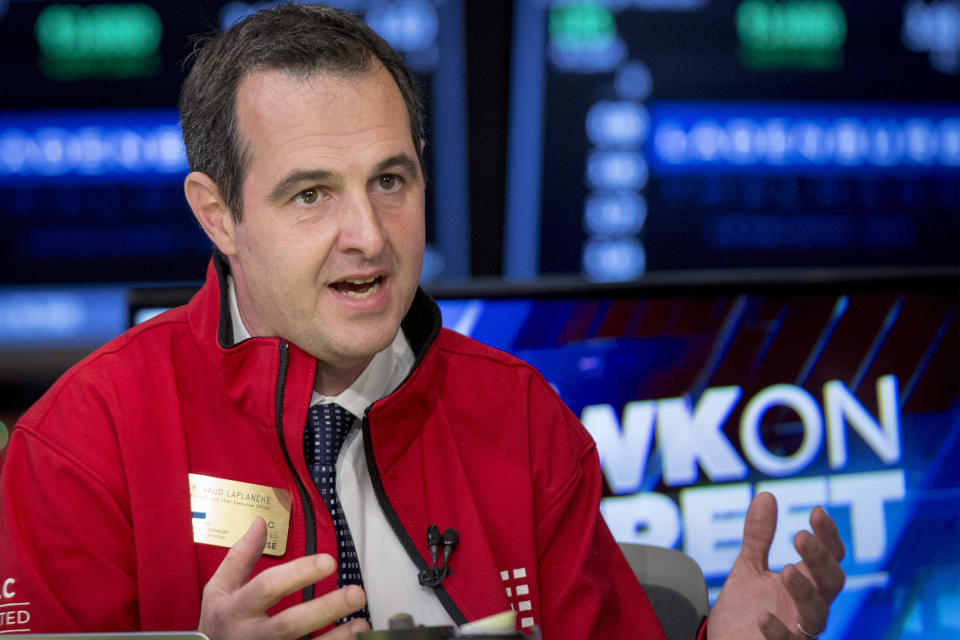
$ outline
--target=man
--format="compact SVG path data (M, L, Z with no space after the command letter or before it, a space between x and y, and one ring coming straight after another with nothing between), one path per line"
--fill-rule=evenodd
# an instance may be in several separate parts
M70 370L20 421L8 445L2 480L0 578L22 605L31 630L199 628L213 638L293 638L320 631L323 638L346 638L405 610L422 624L462 623L516 607L519 627L539 626L546 638L663 638L646 598L599 516L599 464L592 440L539 375L521 362L440 328L437 307L417 286L424 246L424 183L419 105L408 73L394 52L358 20L322 6L287 6L270 9L235 26L203 48L180 96L184 139L192 171L185 181L185 198L217 249L204 286L190 303L129 331ZM831 520L819 508L810 516L814 532L796 536L803 562L774 575L765 566L777 516L772 496L759 495L748 513L743 550L701 636L718 639L811 637L825 626L828 607L843 584L841 543ZM431 524L450 531L429 541ZM240 511L245 533L227 516Z

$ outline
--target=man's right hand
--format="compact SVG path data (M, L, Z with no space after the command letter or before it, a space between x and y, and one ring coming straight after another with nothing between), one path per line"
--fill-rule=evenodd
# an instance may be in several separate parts
M234 544L203 590L199 630L213 640L256 639L294 639L318 630L361 608L366 602L362 588L353 585L327 593L310 601L293 606L271 617L265 612L283 597L329 576L335 569L335 562L328 554L322 554L301 558L267 569L250 580L250 573L264 549L267 538L266 524L262 518L257 518L243 537ZM326 640L353 638L356 633L370 629L365 620L354 620L320 636Z

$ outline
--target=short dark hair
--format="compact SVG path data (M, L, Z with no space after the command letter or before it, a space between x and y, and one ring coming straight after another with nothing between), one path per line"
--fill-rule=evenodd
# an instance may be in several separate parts
M372 72L378 60L392 76L405 102L415 150L422 168L421 142L423 131L421 103L412 77L403 60L389 45L358 17L324 5L286 4L262 10L238 22L222 33L215 33L198 39L195 49L196 60L180 91L179 106L183 138L190 170L203 172L216 183L235 220L239 222L242 215L242 186L249 164L249 154L237 126L236 97L240 83L249 73L260 70L279 70L303 77L318 71L357 76Z

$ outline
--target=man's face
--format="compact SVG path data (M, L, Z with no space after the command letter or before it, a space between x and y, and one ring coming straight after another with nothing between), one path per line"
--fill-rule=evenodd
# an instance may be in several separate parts
M299 78L280 71L256 71L242 81L237 96L238 127L251 159L243 187L242 221L234 226L235 252L230 257L242 319L253 335L281 336L320 359L320 368L337 370L361 368L394 339L416 291L424 249L424 183L413 144L405 103L392 77L378 62L371 72L353 78L325 72Z

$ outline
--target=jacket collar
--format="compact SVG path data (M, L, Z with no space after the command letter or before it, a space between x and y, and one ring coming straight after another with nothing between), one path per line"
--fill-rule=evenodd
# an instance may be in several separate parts
M284 388L284 405L292 401L306 409L313 387L316 359L293 344L276 337L254 337L235 344L228 298L227 276L230 271L228 260L217 250L208 265L205 284L189 303L187 310L189 321L201 351L219 375L232 402L267 427L275 427L276 380L280 372L281 342L289 344L289 361ZM439 334L441 327L440 309L430 296L418 288L410 308L401 325L416 359L408 380L417 369Z
M401 324L402 329L416 357L415 363L411 373L417 369L436 340L442 327L442 320L440 310L435 301L419 287L410 308Z
M221 390L238 410L266 428L276 428L277 381L280 374L282 341L276 337L256 337L234 344L229 309L226 277L229 272L228 262L221 253L215 252L208 266L205 284L187 306L187 315L201 353L212 367L222 385ZM284 406L290 400L303 396L304 415L309 400L315 369L315 359L292 344L288 346L289 356L284 389Z

